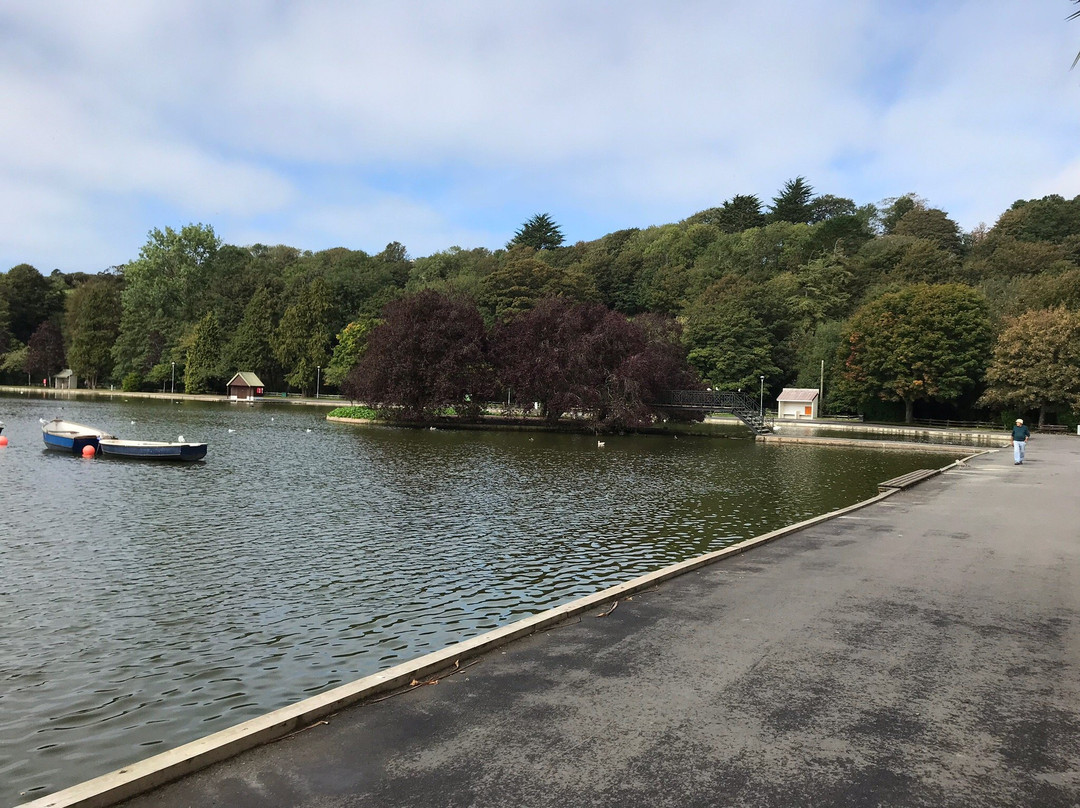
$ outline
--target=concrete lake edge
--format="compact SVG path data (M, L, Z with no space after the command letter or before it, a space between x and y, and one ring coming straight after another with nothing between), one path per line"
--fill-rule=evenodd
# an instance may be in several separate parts
M283 738L335 713L373 697L410 687L411 682L443 672L452 673L461 662L555 625L591 609L618 600L681 575L747 551L803 529L860 510L898 493L900 488L889 488L866 500L754 537L730 546L668 566L422 656L295 703L30 802L20 804L20 808L100 808L116 804L261 745ZM965 456L921 478L925 479L963 464L967 459L998 450L963 447ZM963 448L937 444L925 448L940 451ZM865 446L874 442L858 441Z

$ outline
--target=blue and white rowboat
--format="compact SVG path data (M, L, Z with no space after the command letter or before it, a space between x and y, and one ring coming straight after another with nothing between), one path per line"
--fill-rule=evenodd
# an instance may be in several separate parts
M99 439L100 449L105 456L140 459L165 460L196 461L205 457L207 450L207 443L141 441L116 439L111 437Z
M42 425L43 438L47 448L70 452L74 454L81 454L85 446L91 446L97 451L101 438L110 439L116 437L97 428L55 418L51 421L47 422Z

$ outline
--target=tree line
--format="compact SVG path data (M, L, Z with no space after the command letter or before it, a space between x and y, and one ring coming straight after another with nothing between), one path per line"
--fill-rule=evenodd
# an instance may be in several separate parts
M767 204L754 195L737 195L675 223L619 231L567 246L556 220L544 213L529 219L502 250L451 248L415 259L396 241L377 254L343 248L311 252L281 245L224 245L208 224L152 231L136 259L94 275L53 271L48 277L24 263L0 276L0 374L7 383L37 382L68 366L89 386L118 385L130 390L159 389L173 377L188 392L220 392L235 370L254 370L271 389L312 392L317 380L359 399L420 414L448 405L463 410L487 398L541 402L546 416L581 409L602 423L630 423L651 417L643 407L658 384L757 390L761 375L771 396L785 386L825 387L826 410L893 419L923 417L984 418L1001 412L1070 421L1080 403L1080 197L1018 200L991 226L963 232L947 213L913 193L869 205L815 191L802 176L787 182Z

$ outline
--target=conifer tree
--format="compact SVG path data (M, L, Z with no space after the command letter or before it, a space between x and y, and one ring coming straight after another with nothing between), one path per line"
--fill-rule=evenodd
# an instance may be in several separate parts
M221 360L223 341L220 327L216 314L209 311L196 326L192 343L188 351L184 375L185 393L212 393L224 381Z
M508 243L507 248L515 246L526 246L538 250L555 248L563 245L564 237L560 228L548 214L542 213L534 216L526 222L522 226L515 234L514 238Z
M773 202L769 210L769 219L774 222L788 222L794 224L805 224L810 222L814 216L813 199L813 189L801 175L786 183L779 195L773 198Z
M328 285L322 278L317 278L304 287L293 304L286 308L275 334L273 345L275 356L286 372L285 381L307 393L315 388L318 381L320 369L329 365L332 332L329 324L333 306Z
M268 385L280 380L280 370L271 345L278 313L272 293L265 285L255 293L245 307L242 318L226 347L226 369L230 374L241 371L251 371L257 373Z

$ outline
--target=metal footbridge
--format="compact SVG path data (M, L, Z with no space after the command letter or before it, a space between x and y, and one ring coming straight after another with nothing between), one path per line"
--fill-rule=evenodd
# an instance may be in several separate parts
M763 416L759 402L755 402L751 397L741 392L731 391L696 390L669 391L657 402L657 406L671 410L690 410L708 412L724 412L733 414L757 435L769 434L773 431L767 420Z

